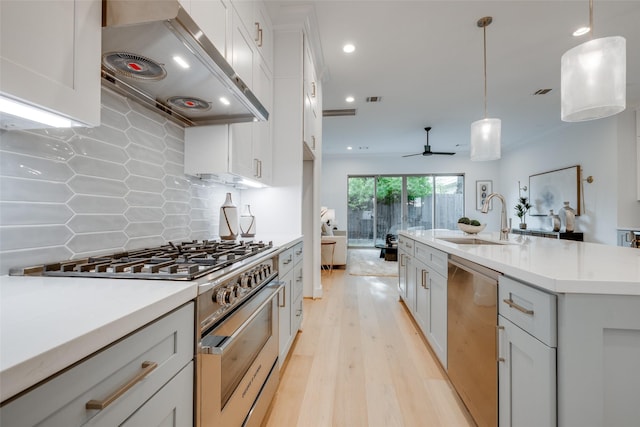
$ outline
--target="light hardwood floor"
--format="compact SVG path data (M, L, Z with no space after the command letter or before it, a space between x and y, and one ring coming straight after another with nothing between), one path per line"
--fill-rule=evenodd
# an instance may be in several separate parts
M323 271L322 279L324 295L322 299L304 301L303 332L299 333L284 369L278 390L265 423L267 427L310 427L403 426L407 427L440 426L475 426L468 413L451 387L439 365L397 296L397 277L352 276L346 270L334 270L332 274Z

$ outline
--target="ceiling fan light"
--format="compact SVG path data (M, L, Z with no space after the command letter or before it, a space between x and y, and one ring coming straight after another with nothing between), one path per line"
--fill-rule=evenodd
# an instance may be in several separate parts
M614 36L590 40L567 51L561 58L561 120L568 122L577 122L597 119L611 116L620 112L626 108L626 41L624 37Z
M500 159L501 155L501 120L493 118L486 118L473 122L471 125L470 159L473 161L487 161Z

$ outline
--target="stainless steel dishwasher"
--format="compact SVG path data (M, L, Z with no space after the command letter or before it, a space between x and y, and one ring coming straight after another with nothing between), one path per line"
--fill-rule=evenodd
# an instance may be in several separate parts
M496 347L497 301L498 278L500 273L450 254L448 264L447 301L448 317L447 335L448 355L448 376L479 427L497 427L498 396L497 391L497 366Z

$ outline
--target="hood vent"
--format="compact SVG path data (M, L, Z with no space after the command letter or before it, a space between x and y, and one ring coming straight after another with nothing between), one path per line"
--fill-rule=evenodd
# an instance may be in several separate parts
M265 108L187 13L176 0L149 1L133 0L103 0L102 50L103 54L102 69L103 85L125 96L134 99L182 126L191 126L268 120L268 113Z

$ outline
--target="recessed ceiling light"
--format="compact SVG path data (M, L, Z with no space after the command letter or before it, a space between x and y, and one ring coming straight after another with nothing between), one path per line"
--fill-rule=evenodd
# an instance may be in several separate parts
M590 32L590 28L588 27L583 27L579 28L573 32L573 36L577 37L580 36L581 36Z
M353 53L355 50L355 46L352 44L345 44L343 47L343 52L348 53Z
M349 146L348 145L347 150L352 150L353 147Z
M349 96L348 97L347 96L345 100L347 103L351 103L355 101L353 100L355 100L353 96Z

